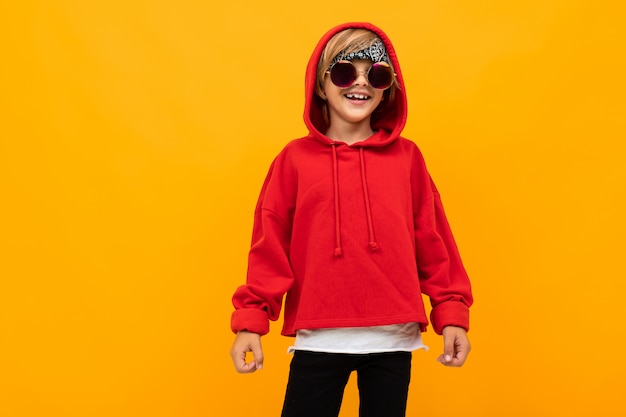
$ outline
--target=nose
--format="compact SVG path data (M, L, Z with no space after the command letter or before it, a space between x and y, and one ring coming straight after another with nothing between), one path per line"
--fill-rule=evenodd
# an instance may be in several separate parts
M368 83L367 75L367 71L359 70L357 70L356 74L356 78L354 83L358 85L367 85Z

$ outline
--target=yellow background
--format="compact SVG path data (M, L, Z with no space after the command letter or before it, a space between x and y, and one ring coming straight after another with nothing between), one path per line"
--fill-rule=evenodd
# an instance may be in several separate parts
M0 7L1 68L0 73L0 416L278 416L291 357L285 353L290 340L279 336L280 322L264 340L265 369L253 375L236 375L229 358L231 294L244 280L254 204L269 163L286 142L305 133L302 120L304 67L315 43L328 28L344 21L371 21L384 29L395 44L406 80L410 112L405 135L419 144L439 188L475 290L471 337L474 348L464 369L447 369L435 363L442 341L431 331L423 336L432 350L415 354L408 415L441 416L614 416L626 414L625 296L626 108L624 6L618 1L531 0L371 1L346 2L319 0L303 5L295 1L4 1ZM356 390L351 380L341 416L356 416Z

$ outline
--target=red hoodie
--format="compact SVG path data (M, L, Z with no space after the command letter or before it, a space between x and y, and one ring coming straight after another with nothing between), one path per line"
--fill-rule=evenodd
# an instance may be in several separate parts
M432 307L430 317L435 331L440 334L444 326L453 325L469 329L469 308L472 303L470 284L444 213L439 195L430 177L421 154L414 143L400 136L407 117L406 95L399 64L391 42L380 29L368 23L351 23L335 27L323 36L310 58L306 72L306 96L304 118L309 134L288 144L273 161L263 186L256 208L246 284L238 288L233 297L234 311L230 325L234 333L242 329L265 335L269 330L269 320L278 320L284 294L286 294L282 335L294 336L298 329L374 326L418 321L424 331L428 322L421 294L429 295ZM375 32L383 41L394 67L400 87L393 101L387 102L384 111L372 116L372 127L376 133L367 140L350 145L335 141L324 135L326 129L320 103L314 92L317 64L324 46L333 35L346 28L364 28Z

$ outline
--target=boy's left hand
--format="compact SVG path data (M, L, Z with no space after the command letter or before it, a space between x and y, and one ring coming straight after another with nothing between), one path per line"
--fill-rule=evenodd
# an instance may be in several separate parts
M445 326L442 332L444 339L444 353L438 357L438 361L445 366L457 367L461 367L464 363L471 348L465 329L454 326Z

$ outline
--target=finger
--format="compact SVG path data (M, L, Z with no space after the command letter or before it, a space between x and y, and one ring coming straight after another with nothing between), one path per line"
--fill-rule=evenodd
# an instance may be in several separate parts
M469 353L471 349L471 347L467 341L464 342L466 343L460 343L457 347L456 352L454 356L455 364L456 362L457 366L462 366L466 360Z
M463 365L464 361L464 359L454 357L449 360L446 360L443 354L438 357L437 361L443 365L449 367L459 367Z
M238 372L243 373L250 373L254 372L258 369L255 361L252 361L248 363L244 363L239 369Z
M465 362L467 358L469 352L469 348L464 349L458 349L450 361L444 361L444 355L441 355L439 359L438 358L439 362L446 366L455 367L462 367Z
M257 370L257 363L254 361L247 362L243 359L239 361L234 365L238 373L251 373Z
M237 372L242 373L248 373L252 372L256 370L256 365L254 361L246 364L246 353L250 350L247 348L242 348L236 345L231 351L231 357L234 365Z
M454 359L455 355L455 338L451 337L444 337L444 351L440 358L443 364L448 364Z
M462 352L458 352L456 356L454 357L452 362L452 366L459 366L459 367L463 365L467 357L467 352L465 351L460 351Z
M261 370L263 367L264 357L262 349L260 343L256 343L251 346L252 353L254 358L254 362L250 362L255 364L255 369Z

